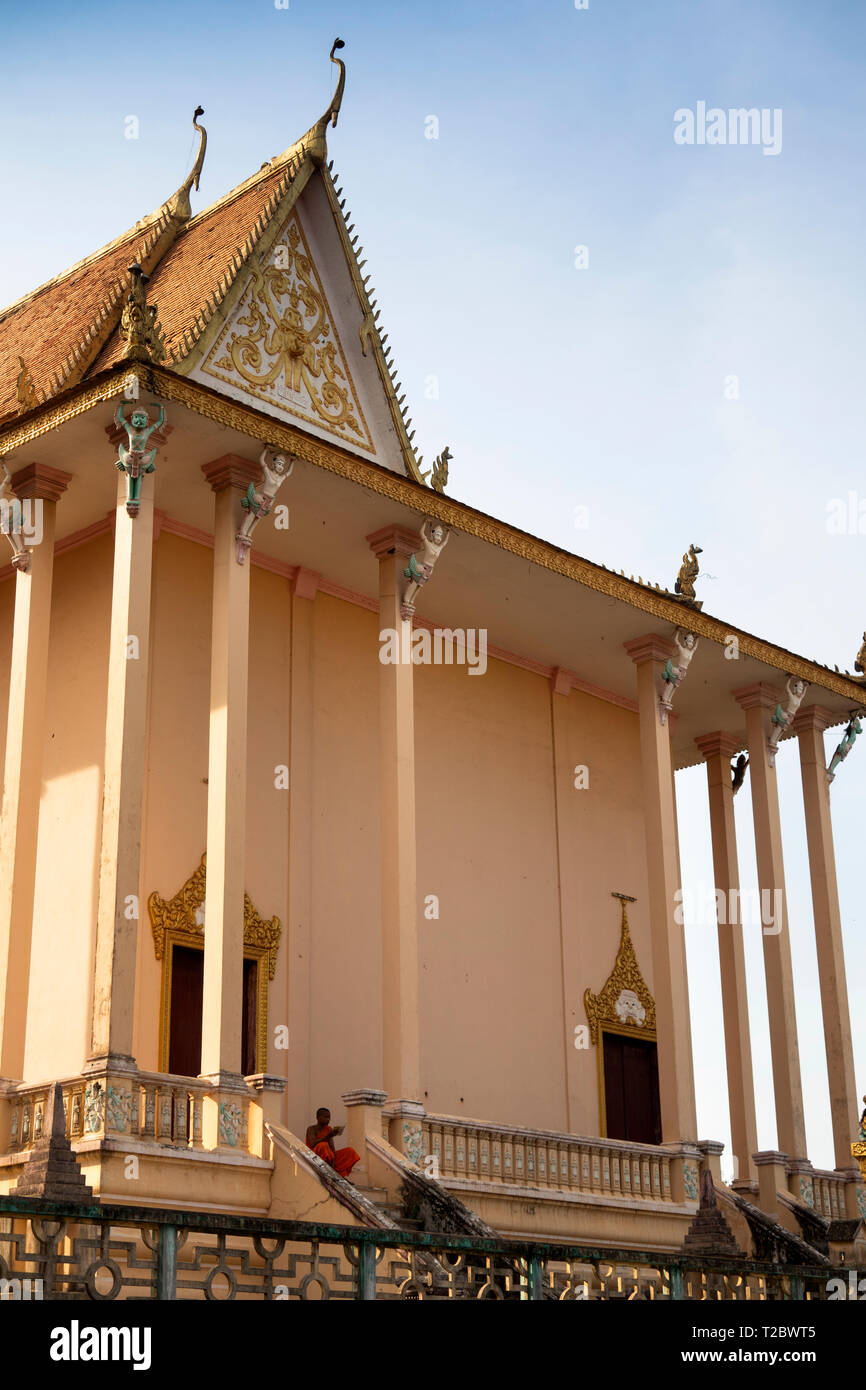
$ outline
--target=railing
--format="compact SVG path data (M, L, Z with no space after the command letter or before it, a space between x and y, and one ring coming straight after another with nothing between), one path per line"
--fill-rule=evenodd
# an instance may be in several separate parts
M457 1178L592 1194L661 1201L671 1201L670 1156L658 1147L606 1139L583 1138L505 1125L494 1125L457 1117L429 1115L422 1123L424 1154L435 1155L441 1179Z
M847 1181L836 1173L830 1171L814 1170L810 1175L814 1210L829 1219L846 1219L846 1195Z
M130 1137L184 1148L201 1146L202 1099L212 1090L211 1083L199 1079L139 1071L134 1073L108 1073L66 1079L61 1083L65 1116L66 1135L70 1141L101 1137ZM14 1153L27 1150L42 1137L46 1118L49 1087L45 1084L21 1087L7 1093L5 1098L10 1108L8 1152ZM247 1138L246 1107L241 1105L237 1136L239 1149L245 1147Z
M736 1262L649 1252L604 1251L583 1247L249 1218L184 1211L59 1203L7 1197L0 1199L0 1298L214 1300L550 1300L554 1301L671 1300L774 1301L828 1298L836 1270L826 1266L777 1266L744 1260Z

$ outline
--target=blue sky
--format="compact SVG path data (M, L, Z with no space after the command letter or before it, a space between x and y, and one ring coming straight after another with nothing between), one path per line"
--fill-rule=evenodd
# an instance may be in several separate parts
M144 8L50 2L3 15L6 62L0 98L0 178L5 196L0 301L6 303L112 237L159 204L182 180L192 156L190 113L200 101L211 140L197 207L205 206L299 136L327 104L335 72L326 55L337 33L347 42L348 90L330 149L364 246L425 459L451 444L453 495L596 560L669 584L689 540L703 545L706 575L698 584L707 610L808 656L850 668L866 619L862 587L866 534L827 534L828 504L852 491L866 500L862 374L866 312L863 265L866 8L856 3L749 0L590 2L506 0L429 5L318 0L150 3ZM804 1084L812 1161L830 1167L829 1114L796 749L785 747L779 761ZM832 794L857 1057L866 1046L866 970L857 833L865 754L858 747L836 780ZM701 1136L728 1139L715 929L688 928ZM782 109L782 151L773 158L756 146L676 146L672 113L696 105ZM712 882L703 769L678 777L685 882ZM748 941L760 1145L776 1145L759 939ZM746 795L738 799L743 884L754 882L754 854ZM124 139L124 117L139 116L140 139ZM575 246L588 247L588 268L575 268ZM438 140L424 138L428 116L438 117ZM575 528L577 506L589 507L589 527ZM424 395L429 376L438 378L438 399Z

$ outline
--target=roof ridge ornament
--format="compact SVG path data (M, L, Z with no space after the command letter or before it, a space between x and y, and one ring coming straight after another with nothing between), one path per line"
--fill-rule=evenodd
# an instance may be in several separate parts
M120 327L120 338L127 346L126 357L160 363L166 358L166 350L162 330L157 318L157 306L147 304L145 288L149 278L137 262L133 262L128 268L131 278L131 287L122 312Z
M438 493L443 493L447 484L449 471L449 463L453 458L450 449L447 445L440 455L436 456L431 469L421 474L425 482L430 478L429 486ZM419 465L422 460L418 459Z
M329 56L331 62L339 67L339 76L336 88L327 109L315 124L278 159L284 159L290 154L299 150L318 164L325 164L327 157L326 133L328 126L336 127L345 89L346 67L342 59L334 56L336 51L345 47L344 40L335 37Z
M198 153L192 169L181 186L165 205L170 214L177 219L186 222L191 216L190 193L193 187L198 191L200 184L200 178L204 162L207 143L207 131L198 121L198 117L204 114L204 109L199 105L195 110L192 120L193 127L198 132L200 137Z
M18 358L20 369L16 382L17 402L18 414L22 414L36 407L38 399L32 375L24 358L19 353Z
M334 41L329 55L330 61L339 67L339 76L337 85L328 110L323 118L327 124L329 120L332 127L336 127L340 110L345 87L346 69L344 61L334 56L336 50L345 48L345 42L337 36Z
M675 584L675 594L671 597L678 597L679 601L687 604L697 610L702 609L702 601L697 599L694 585L699 573L699 563L696 557L702 553L702 548L692 543L684 555Z

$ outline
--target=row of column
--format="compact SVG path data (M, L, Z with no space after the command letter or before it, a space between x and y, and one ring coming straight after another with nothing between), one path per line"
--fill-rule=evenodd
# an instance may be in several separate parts
M237 534L241 519L240 498L260 474L252 461L231 454L204 466L203 473L215 496L207 830L207 928L205 932L201 1070L215 1084L214 1104L204 1118L204 1142L218 1144L219 1101L241 1088L241 1011L245 869L250 566L238 561ZM142 809L145 777L154 522L153 479L145 475L137 511L128 510L127 478L120 476L115 520L91 1046L85 1070L132 1070L138 907L146 898L141 876ZM43 504L42 538L31 550L29 567L17 572L3 808L0 827L0 1077L23 1077L42 766L54 550L55 506L72 475L35 464L12 479L18 498L38 498ZM382 904L384 992L383 1077L389 1096L416 1101L420 1091L416 913L413 665L381 665ZM401 574L418 542L417 532L393 526L369 539L379 564L380 624L402 633ZM312 606L317 577L301 570L294 586L292 714L308 713ZM311 846L304 842L304 816L291 815L291 920L309 924ZM294 789L309 781L310 749L294 736L291 752ZM293 999L294 1035L305 1053L304 1022L309 1000ZM309 728L309 719L292 717L292 729Z
M259 476L255 463L229 454L202 469L215 495L215 522L207 841L208 882L204 966L202 1073L227 1093L241 1086L241 999L245 871L249 565L238 561L239 496ZM127 910L131 896L142 903L141 852L154 520L152 480L146 477L137 516L126 510L126 479L119 478L116 512L91 1065L132 1068L137 916ZM19 496L43 501L43 535L26 572L17 572L11 680L0 847L0 971L0 1076L20 1078L23 1068L50 619L55 506L71 475L33 464L12 480ZM684 935L675 910L680 878L670 727L658 718L658 668L671 652L669 642L653 634L625 644L637 673L663 1141L693 1140L697 1132ZM383 1084L389 1096L412 1105L421 1095L418 996L413 663L380 664L380 774L382 834ZM746 715L760 888L781 892L781 930L763 939L779 1146L793 1159L805 1159L806 1147L776 775L766 751L766 716L779 700L774 688L760 683L734 693ZM857 1104L822 732L832 716L813 705L799 712L793 725L799 739L836 1162L848 1168ZM757 1141L741 923L718 924L733 1149L741 1175L750 1174ZM707 767L716 885L729 897L739 886L730 767L733 741L721 730L697 739ZM379 626L401 634L411 625L401 612L402 575L418 541L417 533L396 524L367 537L379 565ZM305 849L296 820L292 832L292 892L303 897ZM293 663L293 701L305 699L303 680L295 687L295 674L310 662ZM292 748L293 767L303 770L304 749ZM300 646L309 626L298 613Z
M659 718L660 667L671 653L668 641L654 634L624 644L637 667L654 981L656 993L660 1095L664 1142L696 1138L694 1088L683 923L677 920L679 874L669 725ZM745 714L759 887L779 908L772 932L762 932L778 1143L791 1162L806 1161L806 1140L778 793L774 761L768 755L769 716L779 705L779 691L765 682L732 692ZM850 1142L857 1129L857 1100L823 734L835 717L819 705L801 708L792 723L799 745L836 1167L851 1168ZM740 888L734 816L731 759L740 747L725 731L714 731L695 739L707 767L715 884L728 908L719 918L718 931L727 1072L733 1152L741 1179L753 1179L757 1134L742 925L738 910Z
M141 874L142 805L146 767L146 733L154 515L152 477L144 476L138 508L128 508L127 478L120 475L114 516L114 541L93 1000L89 1068L132 1069L136 955L140 904L145 900ZM242 981L249 597L249 564L238 564L239 495L261 472L250 460L227 455L202 470L215 495L215 524L207 846L208 858L208 929L205 940L202 1072L233 1086L240 1081L240 1002ZM17 497L42 502L41 539L30 549L28 567L17 571L0 847L0 1077L21 1079L24 1063L50 627L56 503L72 476L43 465L31 465L11 479Z

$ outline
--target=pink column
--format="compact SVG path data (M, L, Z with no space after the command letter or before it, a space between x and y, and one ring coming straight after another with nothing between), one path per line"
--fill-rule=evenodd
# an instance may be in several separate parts
M739 750L738 744L725 732L717 732L698 737L695 742L706 760L714 868L715 888L724 894L725 910L722 915L717 896L718 937L732 1148L736 1164L736 1178L744 1181L756 1176L752 1156L757 1151L757 1133L743 936L739 908L739 876L730 760Z
M241 1077L242 1043L241 1039L246 812L250 561L238 564L236 536L241 520L240 495L258 476L257 465L242 457L228 454L208 464L202 470L215 495L215 538L213 578L207 840L207 868L201 1071L225 1091L245 1091ZM224 1138L217 1124L218 1096L207 1116L206 1146L214 1147Z
M23 1072L29 984L38 830L45 737L44 718L47 680L55 533L56 505L73 475L35 462L12 476L13 493L31 509L38 522L37 507L41 510L41 538L30 550L29 570L15 572L15 601L0 837L0 1076L21 1079ZM13 554L4 539L0 553L5 564Z
M779 1149L792 1159L805 1159L807 1154L796 1020L795 999L785 885L780 815L775 767L770 766L767 746L771 714L782 698L779 690L763 681L732 692L746 714L748 754L759 885L762 906L772 904L775 921L771 924L761 921L777 1125L777 1141Z
M146 740L150 639L152 554L154 526L153 475L143 477L139 514L133 517L127 511L127 480L122 474L117 479L112 600L110 628L99 884L94 970L91 1052L85 1069L98 1070L108 1064L117 1069L134 1069L133 1042L135 990L139 919L129 910L131 898L144 903L141 869L142 808L147 761Z
M831 818L830 797L823 732L837 718L826 709L813 705L800 709L792 724L798 738L805 813L813 908L836 1167L842 1169L853 1167L850 1146L858 1131L858 1105Z
M311 957L313 886L313 791L314 781L313 756L314 708L313 653L315 601L320 574L299 567L292 586L291 627L289 873L289 905L288 938L290 949L288 1016L290 1030L288 1103L290 1128L304 1127L313 1111L311 1087L311 1036L312 1032L310 963Z
M382 854L383 1036L383 1084L390 1099L417 1106L421 1097L419 1009L418 912L416 877L416 839L413 663L403 660L380 665L380 793ZM401 615L402 573L419 542L418 533L394 524L366 537L379 563L379 609L380 631L396 632L403 648L409 649L412 624Z
M683 924L676 921L680 883L669 720L664 726L659 717L660 668L673 651L670 642L654 633L623 644L637 667L644 810L652 937L653 991L656 1003L659 1082L663 1143L695 1139L697 1132L687 975Z

